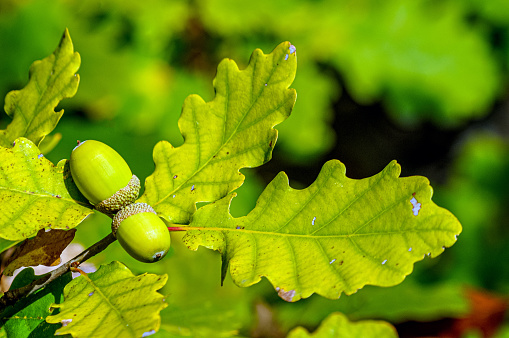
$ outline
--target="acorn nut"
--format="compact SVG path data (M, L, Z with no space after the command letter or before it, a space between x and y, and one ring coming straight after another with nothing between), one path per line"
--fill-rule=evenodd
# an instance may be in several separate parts
M140 181L131 171L124 159L113 149L107 145L101 142L93 140L89 140L81 142L78 141L78 145L72 151L69 162L70 166L71 174L76 185L80 191L98 211L108 214L112 214L117 212L124 207L134 202L138 198L140 187Z
M148 263L155 262L163 258L170 248L171 238L165 223L157 216L157 214L151 206L145 203L134 203L121 210L114 216L112 224L112 231L121 245L131 256L140 261Z

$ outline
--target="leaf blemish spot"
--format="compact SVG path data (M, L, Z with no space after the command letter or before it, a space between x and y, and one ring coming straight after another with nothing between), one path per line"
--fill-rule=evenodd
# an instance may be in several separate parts
M312 223L313 227L315 224L316 217L314 217L311 223Z
M41 153L41 154L38 155L38 159L40 159L45 156Z
M191 188L191 191L194 191L195 190L195 186L194 184Z
M285 291L281 288L276 288L276 289L278 292L279 297L288 302L291 302L296 293L296 291L295 290Z
M290 44L289 51L290 49L290 54L292 54L296 52L296 47L294 45Z
M382 263L383 266L387 261L388 260L384 260Z
M88 295L89 297L93 295L94 293L94 291L90 292Z
M174 174L173 179L176 179L178 176L179 175L175 175Z
M289 56L289 54L286 54L285 59L285 61L288 60Z
M151 331L144 332L142 335L142 337L146 337L154 334L157 332L154 330L149 330Z
M418 203L417 199L415 197L415 192L411 195L413 196L410 200L411 205L412 203L412 211L414 216L417 216L421 207L421 203Z
M408 250L409 252L412 251L412 250L411 246Z
M68 324L72 322L72 319L65 319L61 321L63 327L67 326Z
M332 259L329 264L331 264L335 262L336 260L337 259Z

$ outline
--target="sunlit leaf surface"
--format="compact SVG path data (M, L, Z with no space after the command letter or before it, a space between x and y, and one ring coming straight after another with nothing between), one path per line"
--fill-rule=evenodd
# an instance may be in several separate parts
M110 335L117 337L137 337L146 336L157 331L160 324L160 317L159 312L167 306L162 295L157 292L166 283L167 275L143 274L135 277L130 270L121 263L114 261L109 264L102 266L97 272L87 275L83 275L75 279L65 287L64 292L65 301L61 304L54 304L53 307L60 308L60 313L56 315L47 317L46 322L51 323L61 323L64 325L55 334L69 334L80 337L105 337Z
M55 127L63 114L63 110L55 112L55 108L62 99L72 97L76 93L80 77L76 74L81 62L79 54L75 52L68 31L66 30L57 48L53 54L40 61L35 61L30 68L30 80L26 87L20 90L11 91L5 98L5 111L12 119L6 130L0 130L0 145L4 147L10 147L15 139L22 136L29 139L38 146L46 135L50 133Z
M194 211L196 202L213 201L225 196L243 183L244 177L238 169L258 166L270 160L277 137L277 132L273 127L288 117L296 99L295 91L288 88L294 79L296 70L296 48L288 42L283 42L271 53L266 55L260 50L255 50L246 69L240 71L233 60L225 59L219 64L214 84L216 96L211 102L205 102L197 95L191 95L186 99L179 122L179 126L185 141L182 146L175 148L168 142L160 142L155 146L153 155L156 167L154 174L147 178L145 194L139 199L153 206L160 216L173 223L186 224Z
M61 161L56 167L41 154L38 148L29 140L21 138L16 140L14 148L6 148L0 147L0 206L0 237L11 241L22 240L32 236L41 229L49 227L56 229L69 229L75 227L88 215L92 212L91 207L83 198L72 181L70 173L65 166L66 161Z
M184 240L190 249L196 250L200 245L220 251L223 257L223 275L228 264L234 282L240 286L249 286L258 282L263 275L270 280L281 298L287 301L296 301L316 293L331 298L338 298L341 293L352 294L367 284L390 286L398 284L412 271L414 263L422 259L425 255L436 256L455 243L456 237L461 231L461 225L451 213L431 202L432 190L427 179L418 176L399 179L400 167L394 160L379 174L369 178L357 180L346 178L344 164L335 160L326 163L315 182L306 189L296 190L289 187L287 176L282 172L269 184L260 197L254 210L245 217L233 218L228 211L231 196L199 209L193 217Z

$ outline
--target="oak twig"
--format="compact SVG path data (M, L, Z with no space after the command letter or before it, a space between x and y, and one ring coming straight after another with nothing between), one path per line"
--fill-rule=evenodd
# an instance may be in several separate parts
M70 260L66 262L56 269L52 271L43 277L34 281L30 284L23 287L5 292L3 296L0 299L0 314L9 306L14 304L22 298L30 295L43 288L70 270L71 266L76 267L83 262L94 256L105 249L116 240L116 239L112 233L110 234L94 244Z

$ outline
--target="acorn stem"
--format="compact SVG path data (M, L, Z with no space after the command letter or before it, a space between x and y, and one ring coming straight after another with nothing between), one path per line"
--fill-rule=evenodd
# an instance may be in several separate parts
M186 227L167 227L170 232L173 231L186 231L189 229Z

